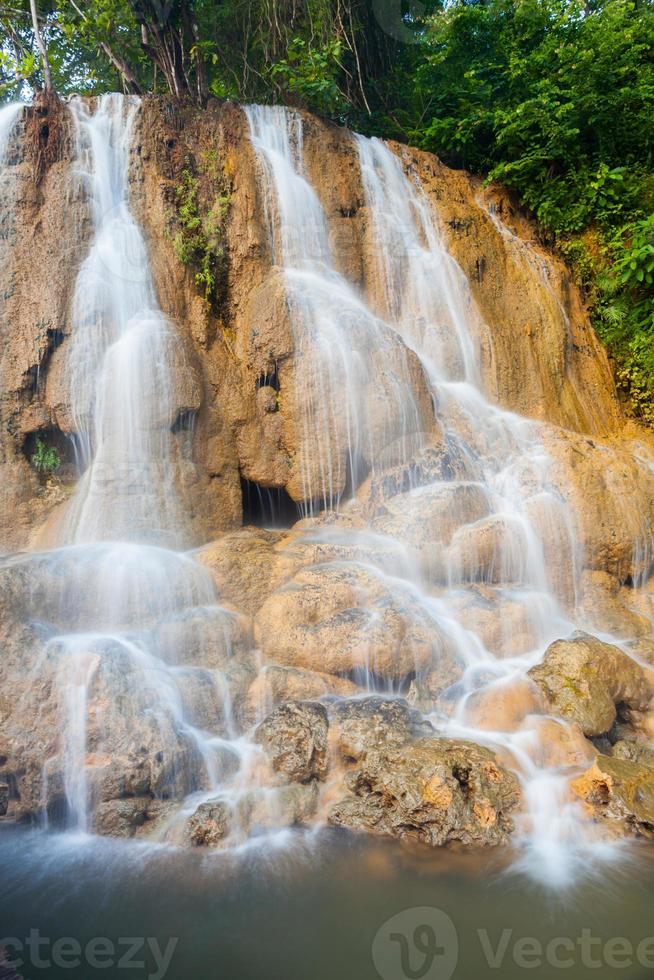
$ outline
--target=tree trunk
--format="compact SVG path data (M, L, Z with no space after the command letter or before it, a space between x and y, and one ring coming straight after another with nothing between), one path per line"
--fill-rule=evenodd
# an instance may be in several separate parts
M30 7L35 38L40 53L43 66L44 80L44 85L46 93L50 93L53 89L50 69L46 47L40 29L38 19L38 13L36 4L36 0L30 0Z
M100 47L112 63L123 79L128 92L138 95L142 95L142 89L133 71L128 63L114 53L110 47L105 42L101 42Z

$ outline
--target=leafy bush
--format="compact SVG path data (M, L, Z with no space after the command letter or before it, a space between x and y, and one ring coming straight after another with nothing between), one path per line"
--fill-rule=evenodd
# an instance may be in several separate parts
M332 40L317 50L300 37L294 37L289 44L287 57L274 64L271 69L271 76L274 82L281 83L282 88L296 96L306 105L319 112L334 115L344 108L345 103L336 81L341 70L342 44L339 40Z

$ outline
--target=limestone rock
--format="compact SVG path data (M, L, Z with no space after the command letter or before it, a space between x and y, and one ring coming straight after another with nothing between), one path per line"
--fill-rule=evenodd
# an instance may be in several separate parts
M536 765L541 768L582 768L588 766L595 757L596 753L595 746L585 738L578 725L561 721L552 717L532 716L527 719L520 730L526 736L521 745Z
M632 589L620 588L620 582L617 577L606 572L589 570L582 574L581 583L580 610L588 627L619 636L634 638L646 635L651 631L651 620L638 611L639 599L639 592Z
M489 652L500 658L519 656L535 648L537 632L532 609L529 600L521 601L518 593L483 585L475 585L463 590L450 590L447 594L448 607L452 610L463 627L475 633Z
M473 693L467 700L465 706L465 720L471 727L489 731L514 731L520 728L526 716L543 713L543 701L541 693L536 684L525 679L519 678L510 681L490 685L483 690Z
M654 769L626 759L598 756L593 766L570 784L573 792L582 799L586 807L595 819L605 822L616 832L654 838Z
M231 813L229 806L222 800L217 799L202 802L185 823L183 834L185 843L194 847L214 847L220 845L229 832L230 827Z
M498 764L492 752L470 742L438 738L428 738L388 751L367 755L363 763L345 779L352 794L333 806L329 815L330 822L335 825L403 839L416 839L436 847L453 841L477 845L496 845L506 840L513 828L511 816L519 805L520 797L517 779Z
M489 502L485 490L477 483L451 482L429 484L390 498L373 520L372 525L375 530L399 539L416 554L427 576L434 582L447 581L448 565L445 552L456 531L463 526L483 519L489 512Z
M148 809L152 802L152 798L133 798L127 799L106 801L98 805L93 816L93 829L95 833L105 836L128 838L133 837L148 819Z
M432 726L403 699L378 696L369 696L334 703L331 707L331 726L334 733L336 746L342 758L347 762L357 762L369 753L396 749L412 741L420 735L426 736L432 732Z
M290 781L304 783L314 778L325 779L328 765L327 756L328 721L326 709L320 703L309 702L286 702L275 709L256 729L255 740L262 745L271 762L273 769Z
M249 714L253 721L259 721L280 704L287 701L314 700L329 695L348 697L355 695L358 690L357 686L347 679L321 672L270 664L262 667L247 693Z
M281 532L271 531L255 528L244 528L226 535L199 550L195 557L210 570L221 602L231 602L243 613L254 614L277 585L276 563L277 557L273 547L285 537Z
M629 761L650 768L654 770L654 748L650 745L634 740L621 739L613 744L611 753L614 758Z
M625 712L645 712L650 704L652 693L642 668L618 648L583 633L577 633L567 640L558 640L548 648L542 662L529 671L529 675L539 686L548 700L554 713L579 724L583 733L588 736L599 736L609 731L616 719L618 706Z
M316 813L319 795L318 784L315 780L305 784L298 783L253 791L244 795L239 801L237 809L241 832L251 833L265 829L274 829L309 823Z
M383 576L366 567L353 564L335 563L302 570L287 584L265 602L255 617L255 640L267 659L280 664L345 675L358 671L362 677L369 672L390 680L399 680L414 672L425 670L432 662L443 642L434 623L409 592L396 591L384 582Z

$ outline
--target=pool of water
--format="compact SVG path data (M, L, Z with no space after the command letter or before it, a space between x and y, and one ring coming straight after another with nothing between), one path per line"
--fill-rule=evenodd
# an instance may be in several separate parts
M506 870L499 854L459 854L382 844L334 832L305 836L285 834L231 856L64 835L58 836L8 829L0 832L0 938L18 966L16 975L25 978L151 978L155 980L355 980L469 980L561 977L640 980L654 975L654 866L648 848L626 849L622 860L564 893L553 893Z

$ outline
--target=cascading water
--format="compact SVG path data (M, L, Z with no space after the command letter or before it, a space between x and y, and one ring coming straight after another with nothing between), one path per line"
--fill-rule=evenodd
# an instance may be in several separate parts
M555 884L565 883L602 846L568 792L569 772L548 763L546 723L565 724L520 707L529 671L550 642L573 631L579 566L574 517L550 481L550 462L539 425L492 405L482 389L480 358L492 342L461 269L446 250L432 205L399 156L380 141L355 137L366 217L365 296L338 271L325 210L310 180L302 114L279 107L245 108L269 234L272 271L266 285L284 298L276 307L292 333L296 434L289 481L309 516L294 527L286 567L290 580L300 566L304 582L282 580L275 602L307 585L315 593L348 593L352 606L329 620L343 664L328 679L319 660L335 653L319 645L309 675L318 697L378 693L405 696L425 713L437 733L487 744L520 776L525 804L518 837L523 867ZM79 466L79 480L58 524L59 547L10 559L27 580L26 617L44 639L32 675L57 689L59 736L43 755L42 810L83 831L134 834L134 821L157 820L157 838L173 842L207 834L206 823L192 821L203 806L216 841L238 845L251 834L326 815L331 787L287 785L272 773L251 728L275 706L267 676L276 671L275 657L256 650L239 614L219 607L210 572L192 557L176 420L200 399L193 393L197 382L175 329L159 309L145 241L130 206L129 171L140 100L113 95L69 105L77 140L73 177L88 203L91 221L90 247L77 275L65 349L69 397L65 416ZM500 631L491 643L469 613L476 608L495 614ZM457 679L430 689L432 675L445 676L454 661ZM243 656L235 656L231 639L244 627ZM377 508L375 495L384 480L394 487ZM0 112L0 156L6 123ZM120 807L130 803L127 829Z
M417 370L392 328L373 314L333 265L324 211L304 172L302 118L279 107L248 106L245 110L262 171L264 206L270 229L273 265L280 266L295 344L297 414L301 428L300 446L302 497L328 507L336 504L347 485L357 486L367 471L375 468L383 454L386 465L416 449L423 436L424 422L413 382Z
M159 798L207 789L215 783L223 736L229 728L228 692L211 671L193 666L194 657L200 659L210 633L214 646L229 652L229 616L215 604L214 588L207 571L178 549L187 544L186 529L175 485L176 449L172 429L178 407L173 386L187 387L189 368L179 355L174 331L156 303L145 243L131 213L127 193L129 157L138 100L110 94L98 99L94 112L80 99L70 103L77 139L76 174L88 195L94 228L89 253L78 273L74 294L68 368L74 445L82 474L61 524L62 547L27 559L34 578L31 614L43 622L47 640L40 671L53 670L60 690L61 756L47 761L43 785L53 785L52 770L62 770L68 825L90 831L102 817L103 802L117 790L110 786L109 757L124 754L123 791L131 795L146 792ZM131 749L136 731L141 741L143 759ZM160 749L154 759L147 757L153 738Z
M545 764L533 716L511 732L475 724L469 706L478 694L505 694L510 702L549 643L573 630L578 560L573 517L548 481L549 462L535 424L492 405L481 391L478 350L488 331L475 308L465 276L442 244L436 219L422 191L404 172L400 159L380 140L356 137L368 216L369 252L375 258L368 272L368 298L378 316L362 315L358 332L339 330L335 349L331 306L326 321L313 311L309 330L305 310L323 312L330 276L325 216L303 168L301 115L291 110L251 107L246 109L252 141L261 163L263 192L277 261L284 261L293 329L299 345L309 339L324 355L331 349L343 367L359 363L361 347L371 351L380 340L380 329L396 332L423 365L445 441L459 461L457 479L424 481L402 497L408 514L399 514L392 531L395 548L379 549L379 531L388 534L388 522L373 520L369 532L354 531L364 568L399 601L410 604L413 614L440 639L432 653L437 667L439 643L448 646L466 666L450 716L431 715L434 726L444 734L468 738L501 749L522 778L527 809L522 828L523 864L556 884L570 879L593 845L593 835L580 809L567 799L567 776ZM500 657L486 649L480 637L457 621L457 613L480 586L501 611L505 607L527 624L528 641L516 649L509 616ZM432 549L427 562L398 574L397 560L388 566L389 554L412 553L413 542L402 536L403 517L419 517L444 501L455 526L450 540ZM322 393L322 400L344 396L363 427L370 414L369 396L362 376L352 372ZM323 420L304 411L304 423L314 440L320 439ZM321 527L312 534L334 545L343 532ZM304 302L300 310L294 300L298 268L312 271L301 275ZM373 690L381 690L373 668L357 678Z
M71 107L76 126L80 177L90 191L94 233L90 251L82 265L76 281L72 313L73 329L69 363L70 400L75 442L83 471L64 535L70 543L124 539L182 545L185 527L174 484L175 466L174 441L171 427L176 418L172 385L190 385L188 365L177 364L179 343L157 306L144 240L128 208L127 189L129 150L138 102L113 95L102 98L94 115L82 100L72 100Z
M19 117L22 112L24 107L22 103L12 103L0 108L0 165L4 162L7 149L7 145Z

